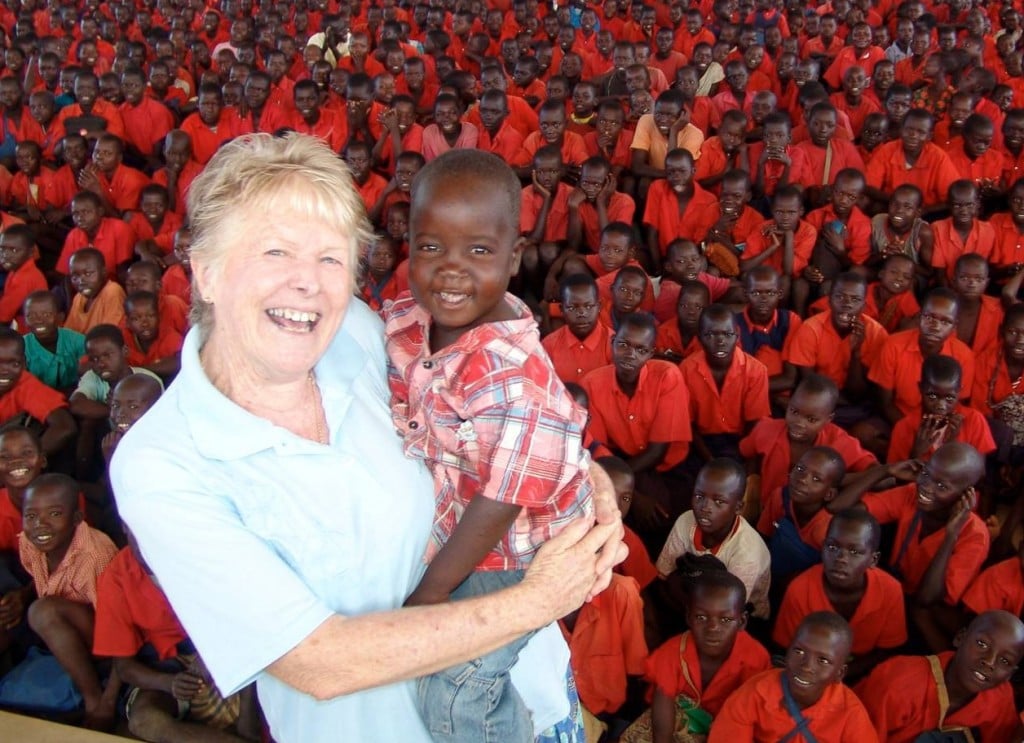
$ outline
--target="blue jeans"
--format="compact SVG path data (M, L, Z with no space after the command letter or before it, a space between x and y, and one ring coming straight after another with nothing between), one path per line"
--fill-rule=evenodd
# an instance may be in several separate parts
M447 743L532 743L534 739L533 728L529 712L510 680L509 671L532 632L485 656L418 679L418 703L421 716L435 741ZM451 595L454 600L489 594L520 582L524 571L478 571L469 576Z

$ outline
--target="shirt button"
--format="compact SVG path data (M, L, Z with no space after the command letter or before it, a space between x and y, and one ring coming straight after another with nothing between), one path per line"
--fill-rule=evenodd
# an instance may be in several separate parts
M428 360L423 362L423 367L426 369L432 369L433 365L433 362Z
M629 420L632 421L636 418L635 417L633 414L630 414L628 417Z
M418 424L416 421L413 421L409 422L408 426L411 430L415 430L418 428Z

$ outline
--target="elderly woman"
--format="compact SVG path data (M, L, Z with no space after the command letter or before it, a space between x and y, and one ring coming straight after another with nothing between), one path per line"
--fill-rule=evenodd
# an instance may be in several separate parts
M544 627L524 652L512 679L533 713L535 730L571 734L565 678L568 654L552 622L607 585L611 565L621 557L621 524L609 498L598 504L598 525L578 522L545 545L520 585L486 597L434 606L398 609L420 578L433 512L433 482L421 462L405 459L391 423L381 325L368 309L352 298L358 244L365 239L363 210L345 166L313 138L255 136L226 145L192 186L190 196L195 326L184 341L179 379L118 446L110 471L118 506L222 692L231 693L254 680L273 735L280 743L348 740L426 742L430 739L417 716L409 680L481 655L532 629Z

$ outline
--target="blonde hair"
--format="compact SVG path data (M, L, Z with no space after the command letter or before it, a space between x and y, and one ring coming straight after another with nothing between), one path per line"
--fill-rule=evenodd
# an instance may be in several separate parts
M187 206L192 237L191 263L205 266L216 273L222 270L228 255L246 235L257 235L261 226L281 214L300 223L319 222L337 230L347 242L350 273L354 282L360 245L369 243L372 237L363 202L354 186L348 166L327 146L317 138L290 132L281 138L266 134L253 134L237 138L219 149L190 187ZM199 330L202 342L207 338L214 324L214 308L200 295L193 270L193 291L192 322Z

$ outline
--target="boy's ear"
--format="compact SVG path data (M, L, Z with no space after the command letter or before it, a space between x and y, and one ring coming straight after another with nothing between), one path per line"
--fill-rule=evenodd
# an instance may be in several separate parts
M827 503L835 499L839 495L839 491L837 487L831 487L826 493L824 498L824 502Z
M527 242L527 238L521 235L515 242L512 249L511 264L511 275L517 275L520 269L522 254L525 248Z
M871 568L877 567L880 557L880 552L875 550L872 554L871 562L868 567Z

